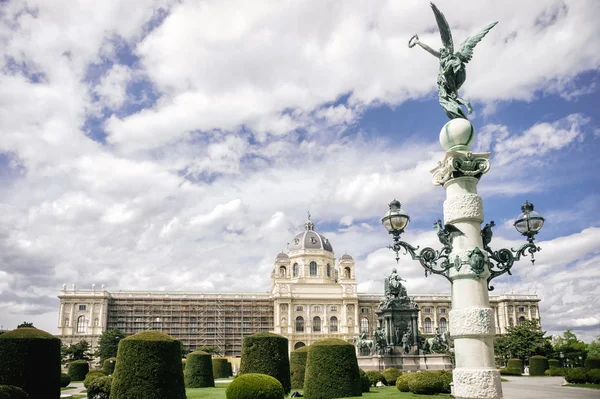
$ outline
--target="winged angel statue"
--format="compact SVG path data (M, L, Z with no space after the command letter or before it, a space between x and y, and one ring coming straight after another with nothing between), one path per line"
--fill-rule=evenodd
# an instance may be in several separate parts
M434 13L444 47L437 51L433 49L424 43L419 41L419 37L415 34L409 41L409 47L411 48L418 44L422 48L440 60L440 67L437 81L439 101L449 119L461 118L468 119L461 106L462 105L466 106L469 114L472 112L471 104L458 96L458 91L466 79L466 71L465 64L469 62L472 58L474 48L481 40L498 22L493 22L483 28L480 32L469 37L461 44L457 52L454 52L454 44L449 25L443 13L437 8L435 4L430 3L432 9Z

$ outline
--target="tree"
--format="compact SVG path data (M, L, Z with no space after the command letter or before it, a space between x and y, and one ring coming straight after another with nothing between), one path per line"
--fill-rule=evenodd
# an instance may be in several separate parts
M600 336L599 336L587 346L588 353L588 357L600 358Z
M24 321L24 322L18 325L17 328L35 328L32 322L28 322Z
M552 346L550 341L550 337L545 337L546 332L542 331L538 319L526 320L517 326L507 328L507 333L504 337L496 338L495 347L498 352L496 356L500 355L503 359L514 358L518 358L526 361L530 356L537 355L547 356L553 353Z
M84 340L83 340L78 343L69 345L70 346L63 345L61 349L62 358L64 363L68 363L72 361L78 360L82 360L87 361L91 360L90 348L90 344Z
M565 367L576 367L583 366L587 353L587 345L583 342L577 339L576 335L570 330L563 332L563 336L553 337L553 347L555 354L559 356Z
M125 338L127 336L121 330L115 329L111 329L103 332L98 342L98 346L97 350L94 354L94 356L99 357L101 363L106 359L117 356L118 345L121 339Z

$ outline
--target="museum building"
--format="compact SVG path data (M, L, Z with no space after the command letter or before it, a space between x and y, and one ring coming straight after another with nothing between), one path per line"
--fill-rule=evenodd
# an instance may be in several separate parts
M60 306L57 336L67 345L85 340L95 348L102 332L108 329L119 329L128 335L147 330L160 331L182 341L189 351L205 345L218 346L226 356L240 356L243 337L258 332L273 332L287 337L291 350L325 338L338 338L351 341L364 330L369 337L378 325L376 312L383 295L357 293L355 262L351 255L344 254L337 261L330 241L315 231L313 222L309 219L304 226L304 231L296 235L289 244L288 251L276 256L272 273L270 292L222 293L147 291L109 291L102 285L99 290L93 285L91 289L79 289L73 284L69 290L64 284L59 296ZM496 333L500 335L506 333L506 328L527 320L540 318L537 295L509 295L490 296L490 305L493 310ZM418 327L422 335L449 330L450 294L418 294L410 297L419 305Z

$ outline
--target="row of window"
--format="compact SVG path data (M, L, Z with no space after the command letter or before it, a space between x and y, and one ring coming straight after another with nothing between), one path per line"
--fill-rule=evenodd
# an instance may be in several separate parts
M309 264L309 276L318 276L318 267L316 261L311 261ZM298 263L294 263L292 267L292 277L298 277L299 273L299 267ZM280 266L279 271L279 277L286 277L287 271L285 266ZM330 264L326 264L326 277L332 277L332 268ZM350 272L351 274L350 268L346 267L344 270L344 278L350 278Z
M295 331L300 333L305 331L305 324L303 316L297 316L295 323ZM322 326L321 317L315 316L312 321L312 332L322 332ZM333 316L329 320L329 332L338 332L338 321L337 317Z
M320 305L317 305L312 307L313 312L321 312L322 309ZM298 305L295 307L296 311L301 312L304 310L304 306L302 305ZM333 312L337 312L338 311L338 307L336 306L331 306L330 305L329 310Z
M432 320L429 318L425 318L423 322L423 325L424 333L432 333ZM440 318L438 326L440 332L442 332L442 333L447 331L447 322L446 318Z
M433 313L432 312L432 308L430 307L425 307L424 309L423 307L423 312L427 314ZM447 310L446 308L439 308L438 310L440 314L445 314Z

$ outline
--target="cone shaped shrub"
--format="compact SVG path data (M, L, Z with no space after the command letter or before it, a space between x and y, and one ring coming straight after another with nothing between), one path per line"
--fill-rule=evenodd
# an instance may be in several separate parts
M196 351L188 354L184 373L185 385L188 388L193 388L214 387L215 385L212 366L212 358L211 354L201 351Z
M30 399L56 399L60 397L61 355L61 343L59 339L44 331L34 328L19 328L0 335L0 385L12 385L21 388L29 395Z
M89 365L87 361L82 360L72 361L69 365L67 373L71 378L72 381L84 381L85 377L89 371Z
M119 342L117 358L117 366L112 376L111 399L186 399L181 359L181 346L179 341L163 333L155 331L145 331L125 338Z
M226 378L229 377L228 362L229 361L225 358L212 358L212 366L214 379L222 378Z
M283 386L281 384L277 379L268 375L255 373L247 373L237 377L228 385L226 392L226 399L283 399L285 395Z
M240 369L238 374L257 373L269 375L277 379L283 387L286 395L290 392L291 388L290 373L290 362L288 352L288 341L286 337L271 333L259 333L245 337L243 342Z
M107 375L113 375L116 364L116 358L114 357L110 357L112 358L105 359L103 363L103 370L106 374Z
M529 376L541 376L545 375L545 370L549 369L548 359L543 356L533 356L529 358Z
M589 371L593 369L600 369L600 358L596 357L590 357L585 360L585 367L586 371Z
M291 389L303 389L304 384L307 355L310 348L309 346L304 346L300 348L295 350L290 353L290 363L291 385Z
M521 375L524 371L524 365L523 360L519 359L509 359L506 369L518 369L521 371Z
M362 389L361 382L354 345L339 339L326 339L312 344L308 353L305 376L304 391L305 396L311 399L326 399L357 396L362 396Z

